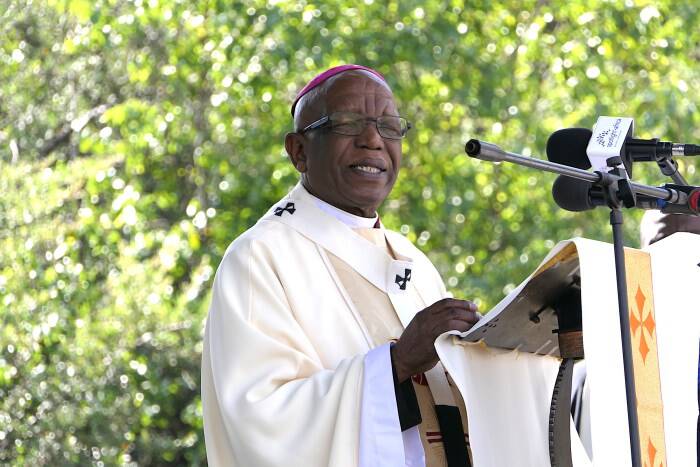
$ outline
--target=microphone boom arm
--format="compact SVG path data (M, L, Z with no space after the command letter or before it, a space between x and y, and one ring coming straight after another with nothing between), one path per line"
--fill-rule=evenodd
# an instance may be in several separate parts
M471 138L465 145L465 151L470 157L493 162L509 162L528 167L587 181L599 186L608 186L621 180L621 177L605 172L591 172L573 167L533 158L506 151L495 144ZM689 196L684 192L673 189L656 187L629 182L632 189L635 193L659 199L676 204L686 204Z

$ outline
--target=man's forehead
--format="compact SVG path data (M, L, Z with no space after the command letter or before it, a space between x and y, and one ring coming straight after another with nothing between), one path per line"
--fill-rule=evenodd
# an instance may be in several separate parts
M366 71L362 70L352 70L337 75L327 81L324 86L328 97L345 94L371 94L392 95L392 91L385 81Z
M339 75L335 81L326 83L318 92L303 98L300 102L297 126L305 126L322 115L340 111L352 112L369 115L394 114L398 113L392 92L386 84L375 81L365 76L343 76Z
M360 113L384 113L395 114L397 110L392 91L386 82L373 74L364 70L349 70L335 75L302 96L295 105L294 123L297 128L304 127L321 115L334 111L352 111Z

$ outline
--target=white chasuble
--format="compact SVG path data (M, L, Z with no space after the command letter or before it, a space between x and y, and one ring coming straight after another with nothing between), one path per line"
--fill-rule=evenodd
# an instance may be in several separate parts
M429 260L400 234L384 231L396 260L317 207L313 199L299 184L288 196L276 204L258 223L234 241L225 253L214 280L210 310L206 326L202 365L202 396L207 454L210 465L243 466L396 466L405 465L404 444L396 410L388 344L378 347L330 261L329 253L351 267L375 287L388 295L401 323L408 322L419 309L406 292L410 283L424 303L433 303L446 295L441 279ZM375 384L388 388L381 403L368 396L367 386Z

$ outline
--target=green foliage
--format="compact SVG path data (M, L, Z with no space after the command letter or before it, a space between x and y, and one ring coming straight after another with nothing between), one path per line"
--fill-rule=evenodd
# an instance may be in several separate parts
M283 137L291 128L289 105L297 90L319 70L341 63L363 63L386 74L403 112L416 126L404 146L404 167L397 186L381 211L384 223L403 232L429 253L455 295L478 299L486 310L529 273L556 241L578 235L608 241L607 215L603 210L576 215L556 209L549 192L554 176L507 164L495 165L466 158L461 148L470 136L492 141L511 151L543 157L546 138L555 129L573 126L591 127L599 114L635 116L639 136L695 141L700 137L696 72L699 8L695 3L614 1L524 2L445 2L253 1L95 0L12 0L0 7L0 299L0 462L17 465L124 464L203 464L205 459L198 385L202 329L213 272L228 243L247 228L297 181L297 175L284 156ZM635 167L635 180L656 184L663 182L655 167ZM636 246L638 213L628 213L626 231L629 245ZM696 167L683 167L691 180Z

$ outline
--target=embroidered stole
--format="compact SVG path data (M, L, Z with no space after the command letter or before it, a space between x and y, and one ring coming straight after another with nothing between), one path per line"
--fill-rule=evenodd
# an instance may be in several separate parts
M369 333L375 347L399 338L404 328L387 294L376 287L341 259L327 251L331 264L357 310ZM426 465L430 467L437 466L448 466L433 395L430 390L425 375L416 375L412 379L423 422L419 425L420 436L426 457ZM392 257L396 257L387 242L382 229L352 229L357 233L383 250ZM465 404L457 388L448 376L449 388L438 388L451 392L459 411L470 458L471 454L469 445ZM407 298L415 303L418 309L422 309L430 304L425 304L411 282L408 282Z

